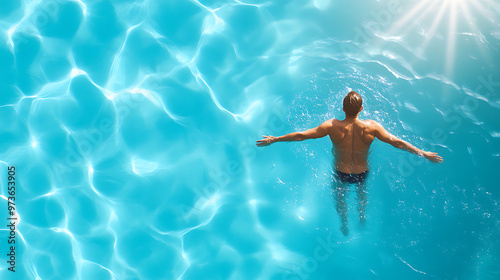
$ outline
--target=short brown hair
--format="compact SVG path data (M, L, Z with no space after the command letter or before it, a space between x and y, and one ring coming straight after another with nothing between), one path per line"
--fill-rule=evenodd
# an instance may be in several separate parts
M360 111L362 104L362 99L358 92L352 91L346 95L346 96L343 101L343 107L345 112L347 116L356 116Z

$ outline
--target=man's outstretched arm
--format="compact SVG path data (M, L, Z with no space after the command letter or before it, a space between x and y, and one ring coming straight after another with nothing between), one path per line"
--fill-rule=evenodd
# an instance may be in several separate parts
M388 143L397 148L402 149L417 155L426 157L429 160L436 163L441 163L444 159L436 153L420 150L420 149L405 141L400 139L393 135L388 132L383 126L376 122L372 121L374 125L375 131L375 137L384 142Z
M331 120L325 122L319 126L302 132L295 132L281 136L277 137L271 136L267 136L263 135L264 139L256 141L257 146L266 146L276 142L297 141L303 141L301 140L320 138L328 135L328 130L331 125Z

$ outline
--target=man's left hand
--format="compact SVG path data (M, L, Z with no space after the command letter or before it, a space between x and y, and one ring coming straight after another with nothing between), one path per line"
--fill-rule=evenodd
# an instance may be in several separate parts
M260 147L267 146L275 142L276 142L277 138L273 136L267 136L263 135L264 139L260 140L257 141L256 145Z

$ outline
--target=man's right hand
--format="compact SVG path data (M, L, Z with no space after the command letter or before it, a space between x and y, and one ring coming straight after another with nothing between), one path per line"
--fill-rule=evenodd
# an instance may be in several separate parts
M424 152L424 156L429 160L432 162L436 163L440 163L443 162L443 158L436 153L430 152Z

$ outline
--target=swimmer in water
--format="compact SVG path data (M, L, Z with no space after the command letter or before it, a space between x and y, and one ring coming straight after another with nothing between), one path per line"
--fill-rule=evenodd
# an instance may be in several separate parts
M421 150L389 133L382 125L372 120L361 120L357 117L363 108L361 96L356 91L352 91L347 94L343 101L343 110L345 114L345 120L329 119L319 126L302 132L296 132L277 137L263 135L264 139L257 141L257 146L266 146L276 142L297 141L320 138L329 135L333 145L333 151L335 155L335 162L334 167L336 207L342 223L341 230L344 235L348 235L349 232L347 224L347 208L344 198L349 188L349 184L355 184L359 201L358 207L360 223L365 224L365 212L367 201L365 187L365 180L369 173L368 163L367 159L370 146L374 140L376 138L395 147L426 158L432 162L440 163L444 160L436 153Z

